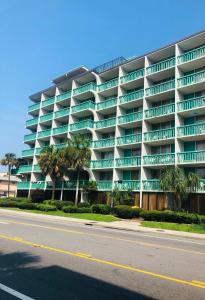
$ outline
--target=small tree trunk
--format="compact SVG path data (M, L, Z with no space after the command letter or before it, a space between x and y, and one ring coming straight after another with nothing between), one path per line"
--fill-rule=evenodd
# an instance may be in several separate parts
M62 181L62 185L61 190L60 200L62 201L63 197L64 185L64 181Z
M8 170L8 197L10 197L10 184L11 170L11 166L9 163Z
M78 203L78 199L79 185L79 181L80 173L81 172L77 171L77 177L76 188L75 203L76 207Z
M54 200L55 196L55 180L53 180L52 189L52 198L50 199Z

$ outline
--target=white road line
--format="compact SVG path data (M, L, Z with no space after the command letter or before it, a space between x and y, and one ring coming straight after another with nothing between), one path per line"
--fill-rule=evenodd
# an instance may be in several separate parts
M4 292L8 292L7 293L12 295L19 299L24 300L34 300L34 299L27 296L19 292L14 290L14 289L9 288L9 287L4 285L0 283L0 290L3 290Z
M10 224L8 222L4 222L0 221L0 224Z

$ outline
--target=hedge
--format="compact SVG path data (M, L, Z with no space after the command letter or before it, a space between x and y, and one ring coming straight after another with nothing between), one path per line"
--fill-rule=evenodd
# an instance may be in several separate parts
M81 208L74 206L64 206L62 210L66 213L89 213L93 212L91 210L91 208L87 207L81 207Z
M55 206L47 204L39 204L36 206L37 210L49 212L47 211L56 211L57 209Z
M118 205L113 208L113 212L116 216L120 218L127 219L135 218L139 217L140 213L142 210L139 208L133 208L127 205Z
M104 215L109 214L111 213L111 207L109 205L103 204L95 204L91 206L91 209L93 213L100 214L106 214Z
M43 204L55 206L58 210L63 210L61 209L65 206L73 206L74 204L73 202L69 201L53 200L46 200L42 202L44 203Z

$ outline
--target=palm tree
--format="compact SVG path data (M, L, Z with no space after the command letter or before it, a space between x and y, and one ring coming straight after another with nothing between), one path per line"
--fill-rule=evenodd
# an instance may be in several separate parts
M111 200L111 207L114 207L117 203L117 205L120 204L131 203L132 201L132 191L130 190L121 190L117 187L115 187L112 191L108 192L107 193L107 198L110 198Z
M190 172L186 175L184 172L181 168L177 167L172 167L168 166L170 167L165 167L162 171L162 172L160 180L160 186L163 191L173 193L175 197L176 205L180 210L181 208L181 204L188 194L194 192L200 185L200 179L198 175L194 173Z
M4 166L8 166L8 193L7 193L9 198L10 196L10 183L11 171L13 167L18 165L18 160L15 154L13 153L6 153L3 159L1 159L0 164Z
M66 165L68 173L71 169L72 170L76 171L77 175L76 187L75 200L75 205L77 205L78 201L79 185L80 177L80 173L86 168L90 166L91 151L89 146L89 142L88 138L81 134L77 134L72 137L72 139L68 139L67 146L64 150L64 161Z
M50 145L41 151L38 161L40 167L42 172L45 176L49 175L51 179L52 183L52 200L54 200L55 195L56 183L58 179L62 180L65 171L64 164L64 159L63 152L61 149L57 149L54 145Z

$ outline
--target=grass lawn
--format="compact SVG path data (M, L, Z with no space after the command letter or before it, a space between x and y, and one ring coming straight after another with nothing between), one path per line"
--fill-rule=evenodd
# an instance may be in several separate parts
M89 220L103 222L111 222L119 220L117 217L110 215L106 215L90 213L65 213L62 211L57 211L45 212L37 210L30 210L14 208L9 208L5 207L4 209L19 211L29 212L38 214L49 215L64 217L69 217L73 218Z
M181 231L195 233L205 234L205 224L182 224L172 223L160 222L146 221L142 221L141 224L141 226L145 227L154 228L164 229L171 230Z

